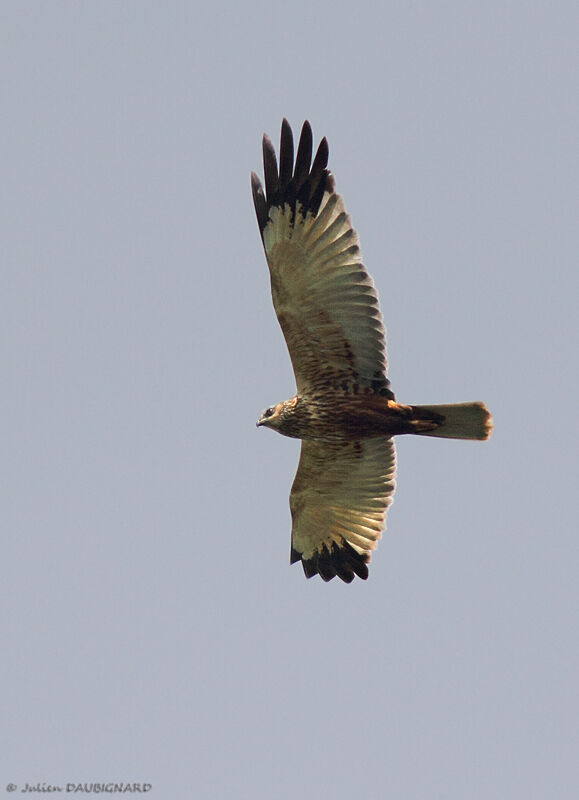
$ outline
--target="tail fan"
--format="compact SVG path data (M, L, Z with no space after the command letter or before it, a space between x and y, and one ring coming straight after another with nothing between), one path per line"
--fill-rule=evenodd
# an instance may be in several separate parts
M482 401L456 404L411 406L416 413L416 419L428 419L431 412L434 416L435 421L442 417L438 427L434 430L422 431L418 435L455 439L476 440L488 440L493 427L492 416Z

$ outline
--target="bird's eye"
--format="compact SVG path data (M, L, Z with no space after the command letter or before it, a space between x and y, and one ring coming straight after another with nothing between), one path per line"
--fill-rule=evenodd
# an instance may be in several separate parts
M269 417L273 415L275 409L273 408L275 407L268 407L264 413L265 418L266 417Z

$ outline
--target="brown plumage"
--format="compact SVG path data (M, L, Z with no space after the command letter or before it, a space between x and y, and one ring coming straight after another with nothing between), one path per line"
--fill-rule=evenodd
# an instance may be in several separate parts
M251 178L254 203L270 273L273 304L286 340L296 379L297 395L266 410L256 423L302 441L300 460L290 496L292 519L291 563L301 560L307 578L319 573L326 582L336 576L349 583L356 575L366 580L370 555L378 542L395 488L395 454L392 436L406 433L458 439L488 439L492 426L491 416L482 402L432 406L405 406L396 402L386 375L385 334L374 284L362 263L358 239L327 167L328 145L323 138L312 163L312 133L308 121L303 126L295 160L291 128L284 118L281 131L279 170L273 145L266 135L263 140L265 192L255 172Z

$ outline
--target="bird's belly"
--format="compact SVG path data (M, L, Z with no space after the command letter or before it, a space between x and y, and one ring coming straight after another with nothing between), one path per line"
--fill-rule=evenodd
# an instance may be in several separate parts
M376 397L380 402L369 404L361 403L359 407L354 406L338 409L336 415L336 425L347 437L356 439L398 435L411 431L410 420L412 411L408 407L399 405L393 401L388 401Z

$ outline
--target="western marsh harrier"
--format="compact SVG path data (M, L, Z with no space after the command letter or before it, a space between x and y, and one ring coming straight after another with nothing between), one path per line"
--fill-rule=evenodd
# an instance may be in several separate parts
M373 282L362 263L358 239L328 168L328 144L324 137L312 162L312 130L307 120L303 126L295 160L292 131L286 119L282 121L279 166L270 138L263 136L265 192L257 175L252 172L251 181L256 214L270 272L273 304L288 347L297 383L297 395L266 410L256 424L302 440L300 460L290 495L292 522L291 564L301 560L307 578L319 574L325 582L337 576L350 583L356 575L366 580L371 552L377 545L395 489L395 451L392 436L408 433L446 438L487 440L493 424L487 408L479 402L444 405L417 406L397 404L386 375L384 327Z

